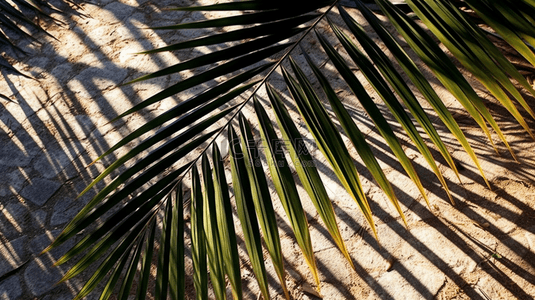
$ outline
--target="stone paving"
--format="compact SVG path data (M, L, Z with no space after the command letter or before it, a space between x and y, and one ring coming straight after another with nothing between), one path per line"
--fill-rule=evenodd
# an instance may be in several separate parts
M70 241L43 256L39 254L91 197L93 191L76 200L77 195L113 158L88 166L93 160L152 115L165 111L171 105L195 92L194 88L178 98L173 97L150 108L145 115L135 114L110 125L110 120L133 105L171 84L176 78L165 77L131 85L118 86L142 75L176 63L191 52L142 56L133 54L197 35L203 32L163 33L142 29L148 25L155 26L198 20L202 14L166 11L162 13L161 8L174 4L187 5L194 1L106 0L88 0L82 6L84 15L68 17L56 15L66 25L42 24L58 41L44 37L47 42L41 47L28 45L29 55L17 68L32 76L35 80L4 73L0 85L0 92L11 100L0 99L0 294L0 300L31 299L71 299L81 287L88 274L55 286L70 265L55 267L51 266L75 241ZM535 163L534 143L500 110L490 103L519 157L521 165L514 163L503 149L498 157L470 122L458 117L481 159L483 167L493 186L493 191L488 190L455 141L445 133L445 140L454 156L463 166L461 186L448 168L441 167L459 206L453 209L423 160L411 147L406 147L430 193L431 209L427 207L407 178L391 163L392 157L381 152L379 143L374 147L396 190L408 219L410 231L405 229L367 173L359 168L375 213L381 245L370 235L355 204L341 196L344 192L326 168L321 168L339 218L343 237L354 260L357 272L351 270L325 233L310 203L305 208L310 215L311 232L321 274L322 292L326 299L488 299L529 299L535 295L535 203L534 173ZM289 272L288 281L295 299L313 299L306 282L313 282L290 234L284 232L283 241ZM257 289L245 270L243 276L251 290L245 299L257 299ZM458 109L448 94L440 93L453 111ZM283 299L276 284L270 287L275 298ZM362 130L371 137L375 137L373 130Z
M4 73L0 85L0 91L12 101L1 99L0 114L0 265L0 299L72 299L84 280L77 279L55 286L69 266L52 267L53 263L74 244L74 239L45 255L38 255L83 206L92 195L76 199L77 194L102 170L101 162L90 168L86 166L144 119L138 115L112 125L107 123L115 116L141 99L155 93L168 85L169 78L157 79L140 84L121 87L117 85L179 61L175 55L161 54L151 58L134 54L163 44L162 37L143 27L170 2L159 1L154 4L145 0L115 1L85 1L80 16L52 15L67 24L61 26L41 23L58 41L42 36L45 43L40 47L28 45L29 55L15 67L32 76L35 80ZM168 12L162 22L169 24L175 19L187 17L191 14ZM176 99L169 100L176 104Z

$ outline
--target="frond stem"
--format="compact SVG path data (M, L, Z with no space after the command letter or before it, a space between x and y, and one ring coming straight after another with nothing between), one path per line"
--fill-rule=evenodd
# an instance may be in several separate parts
M208 145L204 149L193 161L190 165L184 172L181 178L177 180L177 181L165 197L168 198L169 194L174 191L183 179L185 175L189 172L192 166L196 164L199 160L213 144L217 138L221 135L225 128L229 126L232 121L245 106L252 98L257 92L266 82L271 75L311 31L332 9L340 0L335 0L323 14L317 18L314 22L301 36L286 52L277 62L264 77L251 94L241 105L233 115L229 119L227 123L221 127L221 128L215 135ZM190 201L188 200L184 202L184 206Z

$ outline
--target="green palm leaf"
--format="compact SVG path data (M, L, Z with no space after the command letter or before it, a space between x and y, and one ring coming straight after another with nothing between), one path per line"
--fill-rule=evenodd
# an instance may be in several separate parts
M320 82L325 93L333 109L339 120L341 125L348 136L351 140L355 148L370 172L381 188L395 207L402 218L406 226L408 226L406 220L393 189L367 143L362 133L354 122L338 97L325 77L313 63L307 55L306 56L309 65Z
M216 206L214 182L210 165L208 158L205 153L202 158L202 164L204 188L203 201L204 213L203 218L204 222L203 227L205 232L207 253L209 270L210 270L210 277L216 299L221 300L226 299L225 278L225 264L222 247L222 240L218 229L217 210Z
M377 238L377 234L370 207L362 187L358 174L351 158L347 150L343 145L342 137L337 133L336 128L328 116L301 70L293 63L294 72L298 75L301 82L298 82L293 78L283 68L283 74L292 96L298 105L301 114L306 121L308 128L312 133L318 145L336 173L338 178L357 204L365 216L375 235Z
M335 33L356 64L360 68L367 79L381 97L392 113L404 129L425 159L444 187L453 204L453 198L452 198L446 183L428 148L404 109L398 101L386 82L372 64L356 46L338 27L331 23L330 24ZM427 116L408 87L404 83L399 76L396 78L387 77L387 79L407 106L415 119L421 124L424 129L427 128L435 138L436 143L447 154L443 154L446 158L450 157L443 144ZM383 57L378 55L378 62Z
M352 266L353 264L340 233L331 201L321 179L312 157L309 153L303 138L286 110L280 97L271 85L267 85L267 89L269 98L275 112L277 122L282 133L283 138L300 180L316 208L319 214L336 244Z
M223 163L219 149L215 143L213 149L213 160L214 165L213 172L216 199L217 225L222 243L223 260L226 272L232 287L232 291L234 299L242 299L240 264L237 248L237 244L233 218L227 183Z
M298 244L313 275L319 290L319 277L313 252L307 218L303 209L293 176L286 159L278 147L281 145L280 140L276 134L267 114L257 99L254 102L255 111L259 120L262 143L266 152L268 167L278 195L284 209L289 220Z
M247 250L252 267L257 279L262 295L266 299L270 299L267 279L267 275L263 258L260 230L258 226L258 220L255 213L251 184L248 177L246 164L243 158L244 154L241 149L239 139L233 127L229 127L228 140L231 142L229 146L232 175L232 181L238 215L243 232Z
M239 118L240 131L241 135L240 139L242 151L244 155L243 157L251 185L253 202L257 214L264 238L265 243L285 295L286 299L290 299L289 293L286 284L284 265L279 234L275 214L271 200L270 193L263 168L258 149L255 144L250 126L248 122L242 114Z
M207 265L206 240L204 229L204 214L203 199L199 174L197 167L193 164L192 171L192 178L191 213L191 222L192 256L194 272L193 276L197 299L208 299L208 280Z

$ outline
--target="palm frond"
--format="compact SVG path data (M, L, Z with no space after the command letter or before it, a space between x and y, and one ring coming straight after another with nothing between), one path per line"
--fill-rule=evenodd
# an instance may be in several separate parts
M515 154L489 110L449 57L437 44L435 38L445 45L457 60L485 86L531 136L535 138L522 114L535 115L515 83L534 96L535 91L513 66L487 38L485 33L454 1L405 0L401 7L386 0L376 0L373 12L369 4L358 0L351 3L380 38L381 48L346 9L333 0L299 1L257 1L251 0L175 9L193 11L235 11L232 16L155 28L159 30L186 30L218 27L223 31L145 52L151 53L220 45L224 47L139 78L133 82L193 70L194 75L173 85L140 103L116 118L121 118L196 86L216 80L220 83L180 103L133 132L102 155L99 160L133 141L138 144L104 170L81 194L86 192L121 168L126 169L103 188L69 224L47 250L56 247L88 227L112 210L113 214L80 241L59 260L58 265L85 253L63 279L71 278L101 260L100 266L76 298L84 297L101 281L109 278L102 295L107 299L116 285L122 298L127 296L139 264L138 299L144 299L149 281L152 256L158 256L154 295L159 299L184 297L184 232L189 222L194 275L192 274L197 299L208 298L209 278L216 299L225 299L227 277L235 300L243 298L235 225L241 225L246 252L264 299L270 298L262 247L266 248L285 295L289 299L274 201L278 198L286 214L287 220L318 287L320 283L307 220L297 186L303 186L336 245L352 267L352 261L337 224L335 211L315 163L317 158L308 152L294 115L289 114L290 106L282 94L288 92L309 134L336 177L361 210L374 235L379 239L372 210L364 191L351 149L342 139L345 133L368 170L406 224L404 213L393 189L370 147L370 143L348 110L355 109L364 111L429 206L426 190L393 127L398 125L419 152L444 188L453 205L454 201L431 149L435 149L460 180L456 164L427 112L396 67L400 67L434 112L464 149L489 185L474 151L451 113L397 39L375 13L383 14L410 48L466 110L497 150L490 133L491 128L515 159ZM531 1L464 0L471 10L533 65L535 58L532 48L535 41L535 8ZM304 50L297 49L304 39L316 39L314 52L329 60L338 79L345 83L362 105L350 107L337 95L325 73ZM230 155L221 154L215 141L225 137L230 144ZM282 75L284 89L277 90L269 81L275 73ZM258 129L263 148L257 147L253 128ZM245 117L244 107L254 107L254 117ZM186 221L182 209L190 206L191 219ZM225 160L230 161L231 179L225 173ZM235 203L239 223L233 219L232 196ZM376 100L364 85L370 85L381 101ZM266 91L268 102L262 103L259 91ZM388 120L382 106L387 107L394 120ZM347 56L335 48L334 42L340 43ZM118 279L123 269L126 275L120 285ZM155 131L153 135L139 141L146 133ZM262 157L266 157L267 169L262 164ZM392 60L381 49L391 52ZM422 22L434 37L421 27ZM195 73L200 66L207 70Z

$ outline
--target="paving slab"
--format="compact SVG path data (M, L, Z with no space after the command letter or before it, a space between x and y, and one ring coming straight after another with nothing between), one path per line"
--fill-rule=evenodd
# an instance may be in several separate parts
M59 189L61 185L59 182L41 178L34 178L21 192L21 196L36 205L41 206L45 204L55 192Z
M4 201L4 207L0 211L0 227L3 237L7 239L13 239L21 235L28 230L28 223L31 219L30 212L26 206L13 200L9 201Z
M2 281L0 281L0 300L13 300L20 299L21 296L23 292L21 288L21 285L20 280L18 276L12 276Z
M27 250L27 246L28 236L23 236L9 242L0 244L0 279L6 274L22 266L29 258L30 253Z

